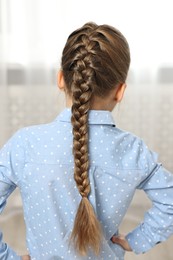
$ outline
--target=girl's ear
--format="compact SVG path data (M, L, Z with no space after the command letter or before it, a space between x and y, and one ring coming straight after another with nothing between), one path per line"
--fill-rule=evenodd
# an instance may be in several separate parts
M65 83L63 74L62 70L59 70L57 76L57 84L60 90L65 91Z
M121 102L122 98L123 98L126 87L126 85L124 82L123 84L119 84L119 85L116 92L115 97L115 99L117 103Z

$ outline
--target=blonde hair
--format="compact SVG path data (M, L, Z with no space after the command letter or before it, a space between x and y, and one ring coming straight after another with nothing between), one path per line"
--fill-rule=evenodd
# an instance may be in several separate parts
M130 55L128 43L120 31L108 25L97 25L91 22L72 32L68 38L62 54L62 60L61 65L68 93L72 98L72 114L71 121L73 129L73 144L74 166L74 178L80 194L82 198L77 211L71 238L77 251L82 255L86 255L90 247L96 255L99 255L102 236L101 226L93 207L89 201L88 196L90 192L90 183L88 175L89 163L88 148L88 113L93 96L98 96L103 97L109 93L118 83L124 83L126 79L130 63Z

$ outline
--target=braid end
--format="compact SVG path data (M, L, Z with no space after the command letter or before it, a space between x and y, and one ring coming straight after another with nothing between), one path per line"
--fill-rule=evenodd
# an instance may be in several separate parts
M99 255L101 242L102 235L101 226L97 218L96 217L94 210L87 197L83 197L81 201L77 212L73 229L71 236L71 240L74 244L74 246L76 250L80 255L85 256L86 256L89 249L91 249L97 255Z

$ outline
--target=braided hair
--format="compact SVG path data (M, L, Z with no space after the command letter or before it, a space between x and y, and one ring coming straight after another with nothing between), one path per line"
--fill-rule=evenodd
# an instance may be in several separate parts
M102 236L101 226L94 210L88 199L88 196L91 188L88 173L89 168L88 141L89 137L88 118L88 113L94 96L104 97L107 94L120 83L124 83L126 79L130 62L129 46L124 36L116 29L108 25L100 25L100 26L90 22L71 33L64 48L62 55L62 60L61 65L68 94L72 97L72 113L71 120L73 131L73 144L74 166L74 178L81 197L81 201L78 208L71 237L77 251L82 255L86 255L90 247L96 255L99 255Z

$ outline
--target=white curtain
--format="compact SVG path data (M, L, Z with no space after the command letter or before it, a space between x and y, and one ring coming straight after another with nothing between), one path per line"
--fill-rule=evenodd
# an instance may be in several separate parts
M38 68L42 67L43 71L57 67L63 46L68 35L72 30L82 25L88 21L94 21L97 23L108 23L118 28L124 33L128 40L131 48L132 60L131 68L135 73L135 77L136 81L142 80L146 77L150 77L150 80L157 75L157 70L161 67L173 67L173 54L172 50L173 42L172 30L173 18L172 13L173 5L172 0L148 0L142 1L134 0L130 1L126 0L119 1L115 0L102 1L96 0L97 1L88 0L84 3L78 0L71 1L71 0L0 0L0 61L4 67L4 61L11 69L14 66L28 70L28 68ZM42 81L50 81L50 75L45 74ZM28 75L24 78L28 80Z
M173 7L172 0L148 0L142 1L134 0L130 1L126 0L119 1L115 0L102 1L98 0L88 0L84 3L78 0L5 0L0 0L0 129L0 146L4 143L14 131L23 126L35 123L43 123L54 118L61 109L66 105L63 96L56 88L56 74L60 65L61 53L65 42L70 32L80 26L89 21L93 21L99 24L108 23L120 29L126 37L129 43L131 51L131 68L129 73L128 84L134 87L129 88L130 97L138 108L133 114L128 116L135 116L136 111L139 111L140 100L141 96L134 102L133 94L140 92L145 96L156 97L155 93L161 93L162 89L161 85L173 85L173 53L172 49L173 43L172 28L173 20L172 11ZM129 129L145 137L144 129L139 131L139 122L136 118L136 125L136 126ZM155 143L150 135L149 141L155 148ZM168 96L170 99L170 88L166 86ZM153 113L152 122L155 122L156 118L154 111ZM128 123L124 126L129 128L131 122L127 119ZM159 104L153 103L156 111ZM152 93L149 96L148 91ZM148 120L151 118L151 112Z

